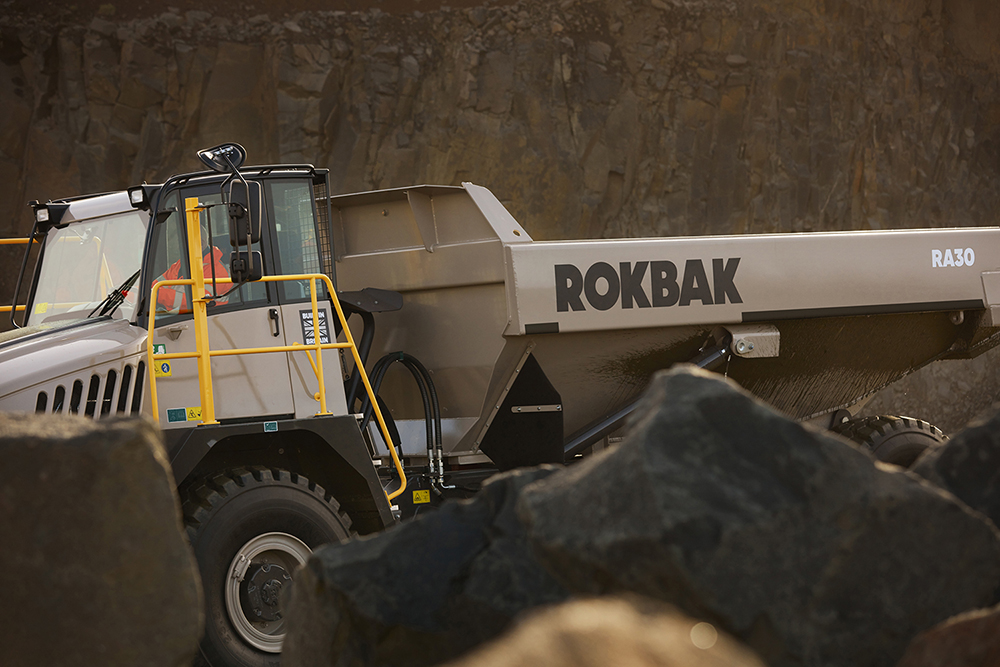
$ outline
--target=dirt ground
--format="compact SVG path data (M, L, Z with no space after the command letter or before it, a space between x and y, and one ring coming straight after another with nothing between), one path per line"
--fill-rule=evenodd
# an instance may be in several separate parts
M152 0L5 0L0 3L0 11L50 16L53 20L75 22L86 21L95 16L100 16L107 19L131 19L158 15L171 8L184 12L197 9L217 15L237 16L243 14L248 17L264 14L276 19L303 11L360 11L376 8L387 13L396 14L433 10L445 6L456 8L479 6L485 4L498 5L515 4L514 0L168 0L164 1Z

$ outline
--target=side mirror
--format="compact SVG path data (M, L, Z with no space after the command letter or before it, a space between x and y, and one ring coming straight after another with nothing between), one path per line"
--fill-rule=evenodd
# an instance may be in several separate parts
M247 246L260 240L261 226L261 188L258 182L232 181L230 189L228 208L230 242L232 247Z
M244 251L237 252L233 251L230 256L230 276L234 283L250 282L259 280L263 277L262 260L261 252L255 251L248 252Z

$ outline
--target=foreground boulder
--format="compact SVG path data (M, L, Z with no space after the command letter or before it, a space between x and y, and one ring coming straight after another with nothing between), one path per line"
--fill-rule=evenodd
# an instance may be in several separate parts
M289 628L282 654L282 667L389 665L399 667L436 664L453 657L501 633L515 616L538 605L563 601L570 595L533 557L523 529L515 514L515 503L521 488L556 472L555 466L510 472L489 482L472 501L447 504L437 511L398 526L377 537L319 548L297 574L286 618Z
M957 434L943 446L932 450L919 459L913 467L912 471L952 493L968 505L989 517L996 525L1000 526L1000 412L996 412L992 417L973 423Z
M753 653L709 624L684 616L668 606L633 597L628 599L601 598L573 601L529 615L511 631L446 667L607 667L611 665L626 665L630 667L766 667Z
M1000 664L1000 606L988 609L976 610L964 613L921 633L911 643L897 667L995 667Z
M670 601L696 617L713 619L755 649L771 665L861 666L895 664L912 635L961 611L989 604L1000 578L1000 544L996 530L975 513L898 469L874 464L870 457L842 440L789 421L726 382L692 369L659 374L643 397L626 444L524 491L519 511L541 560L570 591L597 594L628 590Z
M5 589L6 620L2 663L5 667L77 665L175 667L190 663L197 648L201 627L201 589L194 560L183 534L173 480L156 430L143 420L95 421L83 418L0 414L0 531L4 547L0 548L0 569L7 574Z
M711 623L749 644L771 666L859 667L896 664L913 635L964 610L990 605L1000 580L1000 533L977 513L923 481L894 467L883 467L848 442L789 421L728 382L701 371L685 369L657 375L633 418L625 443L566 470L536 469L499 476L472 502L453 505L373 539L323 549L296 579L284 665L431 665L502 632L518 612L572 596L637 593L675 604L691 616Z

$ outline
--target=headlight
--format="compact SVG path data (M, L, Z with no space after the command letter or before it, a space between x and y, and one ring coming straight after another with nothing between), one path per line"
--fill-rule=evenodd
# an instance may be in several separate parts
M127 191L130 203L135 209L148 210L155 195L161 186L155 185L142 184L142 185L130 187Z

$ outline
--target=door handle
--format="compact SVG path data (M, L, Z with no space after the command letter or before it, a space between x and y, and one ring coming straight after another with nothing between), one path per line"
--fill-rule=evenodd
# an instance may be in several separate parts
M184 330L188 329L188 325L175 325L167 328L166 333L167 337L171 340L177 340L181 334Z
M279 314L277 309L271 308L268 312L269 319L273 322L272 336L277 338L280 334Z

